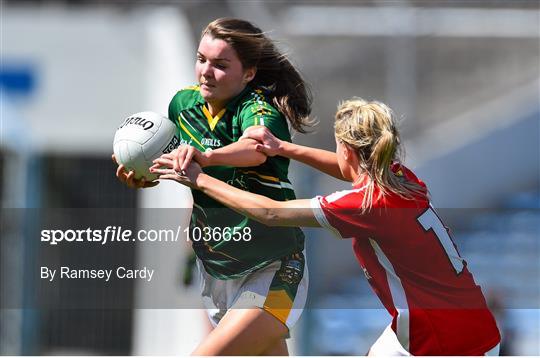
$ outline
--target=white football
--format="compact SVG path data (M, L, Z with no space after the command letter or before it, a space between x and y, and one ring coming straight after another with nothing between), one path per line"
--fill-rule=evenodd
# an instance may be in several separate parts
M149 172L149 167L153 165L152 161L163 154L168 153L177 148L180 142L174 123L166 117L160 114L148 111L134 114L127 117L116 131L113 144L113 150L118 164L123 164L128 171L133 170L135 173L135 178L139 179L144 176L149 181L157 179L158 175Z

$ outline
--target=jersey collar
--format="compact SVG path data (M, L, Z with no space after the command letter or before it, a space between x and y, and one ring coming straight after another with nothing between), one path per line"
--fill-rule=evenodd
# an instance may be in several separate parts
M209 111L206 102L199 92L199 95L197 99L197 102L202 105L202 110L207 120L211 130L213 131L216 126L218 122L223 116L227 110L234 111L238 103L246 94L252 90L250 87L246 86L239 94L231 99L226 105L216 116L212 116Z

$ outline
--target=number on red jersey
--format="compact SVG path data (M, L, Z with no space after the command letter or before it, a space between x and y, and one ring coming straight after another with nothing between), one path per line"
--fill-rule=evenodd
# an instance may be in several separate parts
M461 258L454 244L445 227L431 206L424 213L417 218L418 221L426 231L433 230L434 233L444 249L454 269L458 275L462 272L465 265L463 257Z

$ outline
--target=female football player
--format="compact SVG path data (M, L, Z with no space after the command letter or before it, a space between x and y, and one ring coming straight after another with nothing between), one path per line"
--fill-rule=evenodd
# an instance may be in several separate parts
M352 240L353 250L372 287L392 317L392 322L368 352L373 355L480 355L497 353L500 336L494 318L488 309L480 287L476 285L464 259L460 256L445 227L430 204L426 185L400 162L400 139L393 114L385 104L355 98L344 102L338 108L335 118L335 136L337 149L335 153L294 144L280 140L263 128L253 128L245 134L262 142L258 147L270 157L277 156L299 160L333 176L353 182L352 189L304 200L279 201L232 187L203 173L196 163L192 163L185 172L175 171L174 158L165 155L159 158L152 170L160 175L160 179L174 180L194 188L219 201L240 213L270 226L299 226L327 228L339 238Z
M288 125L300 132L305 132L311 108L311 97L307 86L297 70L262 31L247 21L223 18L210 23L202 33L197 53L195 72L198 83L177 93L169 104L169 118L177 125L181 138L181 146L167 157L174 157L176 170L182 170L194 159L209 176L225 181L236 187L277 200L290 200L295 198L288 176L288 159L281 157L269 157L255 150L256 140L238 140L249 126L263 125L283 141L291 141ZM199 355L284 355L288 353L285 341L290 329L298 319L303 308L307 293L307 270L304 257L304 235L298 227L276 228L270 229L225 207L201 191L193 191L194 207L192 218L192 242L203 280L202 294L211 319L216 327L193 353ZM131 187L149 187L158 183L134 179L134 174L118 166L117 177ZM219 240L228 234L233 234L236 240Z

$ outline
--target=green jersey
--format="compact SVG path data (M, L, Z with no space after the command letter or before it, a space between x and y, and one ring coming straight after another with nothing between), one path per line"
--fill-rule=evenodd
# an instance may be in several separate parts
M199 191L193 190L194 206L190 232L194 250L203 263L207 272L218 279L230 279L243 276L285 256L301 252L304 247L304 236L300 228L280 227L268 227L241 215L231 210ZM232 100L215 116L211 115L204 100L200 94L198 85L178 91L169 104L169 117L178 128L182 144L189 144L203 152L213 150L238 141L245 130L252 125L264 125L277 137L283 140L291 141L287 123L283 115L272 106L263 89L253 89L248 87ZM203 168L205 173L243 190L259 194L281 201L296 199L288 177L289 159L277 156L267 158L266 162L256 167L237 168L228 166L218 166ZM223 235L226 230L240 240L226 239Z

